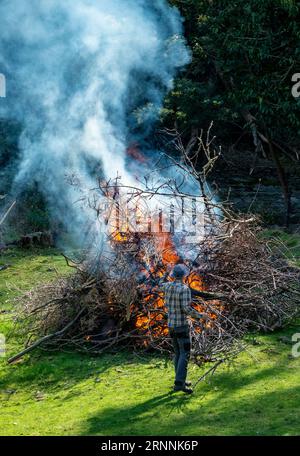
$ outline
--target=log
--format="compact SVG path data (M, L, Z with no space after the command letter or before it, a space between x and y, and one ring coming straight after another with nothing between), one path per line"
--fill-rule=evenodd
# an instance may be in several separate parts
M46 247L50 247L54 245L51 233L48 231L44 231L46 232L38 232L32 233L25 235L22 236L18 242L18 245L23 248L28 248L37 246Z

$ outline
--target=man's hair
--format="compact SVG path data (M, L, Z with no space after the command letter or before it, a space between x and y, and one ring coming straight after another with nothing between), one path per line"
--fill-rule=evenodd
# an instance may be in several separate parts
M178 264L174 266L171 276L172 277L176 279L181 279L185 277L188 273L189 272L187 267L183 265L179 264Z

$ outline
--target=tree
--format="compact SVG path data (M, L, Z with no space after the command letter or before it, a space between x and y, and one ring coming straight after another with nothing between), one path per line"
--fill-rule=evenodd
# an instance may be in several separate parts
M163 115L166 122L177 123L182 130L197 126L206 127L214 119L219 138L225 143L235 142L246 138L254 144L255 153L263 154L275 163L279 180L283 190L287 208L287 223L290 210L290 196L285 166L298 161L300 118L300 100L292 96L292 76L300 70L300 6L293 0L248 0L172 0L173 4L180 8L186 19L186 34L193 53L193 61L184 75L177 81L174 89L167 98Z

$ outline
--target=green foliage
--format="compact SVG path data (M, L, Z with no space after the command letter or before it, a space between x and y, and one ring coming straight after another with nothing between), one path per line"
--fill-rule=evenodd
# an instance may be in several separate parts
M11 186L19 156L18 141L20 133L20 126L12 122L5 122L0 120L0 194L5 194Z
M44 198L38 190L37 184L33 182L18 194L17 205L7 220L5 226L5 230L3 234L5 240L11 240L18 237L22 234L34 231L41 231L49 228L49 218ZM11 194L13 184L18 168L21 153L18 146L20 134L22 130L20 125L14 122L4 121L0 121L0 195L9 195L1 203L0 214L12 202L11 198L15 198L15 194Z
M263 237L267 239L274 239L279 240L282 244L282 248L283 252L292 265L300 267L300 238L299 234L291 234L287 232L283 231L279 229L271 229L263 231Z
M298 133L300 126L300 101L292 97L291 91L292 85L291 78L294 73L300 72L300 8L298 2L291 0L234 0L172 0L173 4L180 8L186 19L186 34L193 53L193 61L183 78L178 80L174 89L166 101L165 119L172 123L176 118L182 129L195 123L202 127L214 119L218 137L225 138L229 131L224 136L224 124L230 129L231 135L238 129L245 128L245 121L241 114L241 110L248 110L257 120L260 129L276 140L293 145L299 144Z
M20 202L19 206L22 205L22 209L20 208L18 212L18 219L24 221L22 229L23 232L38 231L48 230L50 222L45 201L42 194L38 191L38 187L36 183L34 183L25 190L20 196Z

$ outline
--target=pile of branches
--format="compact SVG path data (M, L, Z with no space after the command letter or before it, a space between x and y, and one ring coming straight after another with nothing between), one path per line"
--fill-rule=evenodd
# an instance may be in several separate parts
M192 141L188 148L183 148L180 137L174 135L174 144L180 151L180 158L173 165L178 167L184 175L193 177L198 183L205 202L206 212L209 219L209 229L194 248L196 254L192 260L188 258L177 258L176 263L184 263L190 272L187 282L191 289L194 309L209 314L210 320L190 319L194 360L199 364L214 361L215 366L231 358L243 348L243 336L250 331L256 330L271 331L288 323L299 313L300 297L299 270L293 266L287 258L284 246L274 239L265 239L255 216L236 215L225 202L221 205L222 215L216 211L215 197L205 191L206 179L218 155L208 138L205 143L202 137ZM141 350L155 350L171 353L172 349L167 327L167 315L163 299L163 283L168 280L169 267L164 260L167 247L156 249L157 236L127 235L126 242L118 242L111 233L108 239L111 254L107 257L103 251L99 257L76 262L66 258L68 265L74 269L74 273L54 283L43 285L29 292L19 303L16 326L27 338L24 350L8 361L12 362L37 347L51 349L74 348L90 353L98 353L120 347ZM172 188L175 196L186 197L176 182L172 187L169 179L164 186L160 184L157 188L133 188L131 198L163 192ZM99 187L100 193L105 194L118 186L118 182L100 182ZM208 162L198 172L196 162L201 154L205 156ZM195 278L203 283L201 287L194 287Z
M75 263L66 258L75 273L54 283L43 285L27 293L20 302L17 323L18 328L27 338L25 350L11 359L12 361L38 346L57 349L71 346L90 353L97 353L120 346L147 350L151 349L172 352L166 324L167 320L166 310L163 304L162 281L169 279L162 277L162 259L158 256L150 274L140 276L137 257L141 245L128 256L128 251L122 244L109 266L96 275L90 273L85 263ZM205 264L185 261L185 265L191 269L190 282L194 308L211 316L211 321L191 320L194 359L198 362L224 359L233 353L246 333L253 330L271 331L286 324L298 314L300 302L299 271L290 265L283 255L283 247L275 240L266 242L261 236L258 226L254 222L240 219L240 221L222 222L223 233L210 240L205 239L200 247L199 258L206 257ZM192 279L194 275L203 279L203 289L194 289ZM151 240L145 242L149 248Z

